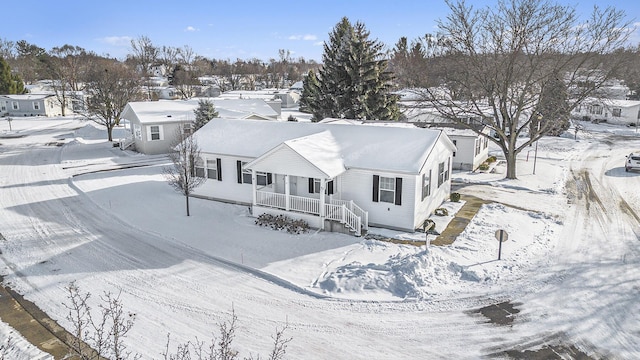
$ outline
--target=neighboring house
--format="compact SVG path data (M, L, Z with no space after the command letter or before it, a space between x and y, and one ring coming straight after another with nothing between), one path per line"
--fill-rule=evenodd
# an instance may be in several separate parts
M598 122L605 122L613 124L626 125L637 125L640 118L640 101L612 99L595 99L591 98L585 100L571 112L572 117L583 120Z
M490 132L489 127L483 127L481 132L486 135L481 135L470 129L453 126L438 126L431 129L442 129L452 141L456 147L456 151L453 152L452 168L456 170L460 170L475 171L488 157L488 147Z
M197 161L195 172L210 179L194 191L196 196L227 202L251 205L253 217L263 214L284 214L297 219L303 219L316 228L339 231L347 229L358 235L370 225L408 231L421 227L425 220L450 196L450 177L454 144L442 131L412 127L259 121L247 120L243 121L215 118L194 134L200 147L202 158Z
M0 95L0 115L5 116L62 116L62 108L54 94L22 94L20 95ZM68 114L72 113L71 104L65 108L65 113Z
M218 97L223 98L240 98L245 99L249 98L256 99L262 99L266 101L278 111L282 108L293 108L298 106L300 98L300 92L286 89L265 89L263 90L248 91L238 90L224 92Z
M125 149L131 146L138 152L146 154L155 154L168 153L176 143L180 129L191 132L191 124L195 119L194 109L196 111L200 99L195 98L186 100L129 102L121 114L121 120L126 120L130 125L131 133L129 137L121 141L121 148ZM279 114L262 100L254 99L230 99L226 100L214 98L207 98L213 102L219 116L234 119L277 120Z

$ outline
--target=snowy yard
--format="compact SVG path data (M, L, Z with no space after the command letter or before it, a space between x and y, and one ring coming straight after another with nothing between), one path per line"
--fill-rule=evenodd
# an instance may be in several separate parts
M161 169L169 163L163 156L146 156L121 151L105 141L105 130L72 118L56 119L26 118L13 121L12 128L26 137L0 138L0 232L6 240L0 242L0 271L6 282L66 327L65 286L73 280L96 297L104 291L120 293L126 307L137 314L136 324L126 345L146 358L159 358L168 332L181 341L210 337L218 322L226 320L232 307L238 315L241 326L236 344L244 355L267 352L274 329L288 324L291 338L288 358L322 359L443 358L476 358L545 339L576 346L589 355L617 358L640 358L640 282L638 249L640 202L640 173L624 173L624 155L640 148L640 136L631 129L594 124L575 141L572 136L540 139L537 154L532 149L519 154L518 180L504 180L504 165L498 165L493 173L452 173L460 192L496 202L484 206L450 247L402 245L316 230L297 236L256 226L246 207L192 198L190 218L185 215L184 199L166 184ZM514 325L500 328L465 312L470 310L505 299L522 304ZM373 228L370 233L424 243L424 233L403 233ZM494 233L503 228L509 235L498 261L498 243ZM15 358L31 358L34 350L25 344L14 351ZM437 229L444 229L449 218L434 217ZM0 325L0 340L12 330ZM0 120L0 134L7 133L8 125ZM445 203L451 213L462 204Z

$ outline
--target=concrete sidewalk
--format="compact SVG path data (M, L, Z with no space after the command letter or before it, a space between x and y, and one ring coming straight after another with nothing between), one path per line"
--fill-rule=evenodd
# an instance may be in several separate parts
M50 354L56 359L66 359L71 360L80 358L75 356L69 356L70 350L64 341L72 335L50 318L34 304L9 288L4 286L0 286L0 319L9 325L18 332L28 341L43 351ZM0 275L0 282L4 281Z

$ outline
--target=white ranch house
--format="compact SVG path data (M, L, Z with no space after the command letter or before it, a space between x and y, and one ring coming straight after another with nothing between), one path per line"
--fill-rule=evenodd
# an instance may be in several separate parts
M605 122L620 125L637 125L640 115L640 101L612 99L586 99L571 112L572 117L583 120L598 122Z
M121 115L121 121L129 124L130 132L128 137L120 141L121 148L125 149L130 147L141 153L150 155L168 153L178 140L178 131L184 131L191 132L191 124L195 119L194 111L198 106L198 102L203 99L194 98L187 100L130 102L126 105ZM212 101L219 116L232 119L251 119L275 121L280 119L280 114L265 102L259 99L227 99L207 98Z
M249 120L242 121L215 118L194 134L201 150L201 157L195 167L196 175L208 177L208 181L195 190L194 196L221 201L249 205L255 217L264 213L283 214L296 219L304 219L314 228L335 231L350 231L358 236L370 226L412 231L422 226L424 222L450 195L450 175L454 145L442 131L409 127L317 123L273 122Z

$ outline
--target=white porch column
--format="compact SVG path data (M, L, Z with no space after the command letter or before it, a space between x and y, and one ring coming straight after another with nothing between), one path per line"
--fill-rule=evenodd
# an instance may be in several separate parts
M289 211L290 209L290 175L286 174L285 177L285 207L286 211Z
M320 207L319 211L320 219L320 229L323 230L325 229L325 195L326 181L323 177L320 180L320 194L319 198L320 202Z
M256 172L253 168L251 171L252 181L252 202L253 206L255 206L257 202L257 179Z

